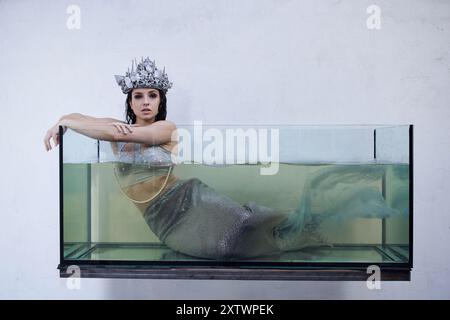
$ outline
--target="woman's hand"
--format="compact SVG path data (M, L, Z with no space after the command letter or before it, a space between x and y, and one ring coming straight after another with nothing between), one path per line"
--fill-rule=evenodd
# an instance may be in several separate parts
M110 125L112 125L117 129L119 133L121 133L125 135L133 132L133 127L137 127L140 125L134 124L128 124L120 122L111 122Z
M53 137L53 140L55 147L60 144L59 133L59 123L57 123L57 124L48 130L45 136L44 141L45 146L46 150L47 151L51 150L52 146L51 145L51 140ZM66 132L67 128L66 126L63 126L63 134Z

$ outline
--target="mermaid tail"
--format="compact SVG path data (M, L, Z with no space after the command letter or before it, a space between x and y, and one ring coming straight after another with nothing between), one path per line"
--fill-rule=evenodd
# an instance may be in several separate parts
M331 218L339 220L344 220L358 217L367 218L387 218L401 213L397 210L389 207L377 187L371 186L376 181L380 181L386 170L385 166L361 165L350 165L352 166L331 167L321 170L309 177L305 184L299 204L284 222L274 228L273 232L284 248L293 247L301 243L301 234L310 235L310 239L316 238L318 244L327 244L319 232L321 223L325 220Z
M171 249L189 256L210 259L223 259L230 260L240 258L249 258L280 253L272 234L272 228L288 217L287 213L283 213L268 207L263 206L251 201L243 205L220 193L197 178L179 180L167 191L156 198L145 210L144 217L147 223L157 237Z
M344 166L323 169L314 174L307 180L297 209L293 213L283 212L251 202L243 205L221 194L198 179L179 180L165 192L159 195L145 210L144 217L148 225L161 241L173 250L189 256L211 259L235 259L260 257L327 243L319 231L323 220L334 218L349 219L354 217L383 218L396 214L396 210L388 207L378 189L372 185L382 178L385 171L384 166Z

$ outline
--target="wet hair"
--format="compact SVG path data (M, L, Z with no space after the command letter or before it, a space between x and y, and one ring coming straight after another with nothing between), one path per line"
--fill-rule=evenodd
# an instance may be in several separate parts
M155 122L157 121L164 120L166 119L167 111L167 99L165 94L163 90L158 89L159 94L160 98L160 104L158 108L158 114L156 115ZM135 124L136 122L136 116L131 107L132 94L131 90L127 95L126 101L125 102L125 106L126 122L129 124Z

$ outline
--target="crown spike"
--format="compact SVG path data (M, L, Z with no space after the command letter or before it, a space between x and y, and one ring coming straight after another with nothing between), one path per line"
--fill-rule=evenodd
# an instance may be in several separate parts
M139 61L137 56L132 59L132 66L127 68L128 72L123 76L116 76L116 81L121 87L123 93L126 94L130 92L134 88L144 86L153 87L166 91L172 87L172 83L168 81L164 65L162 72L156 67L156 63L154 59L153 62L149 57L145 57L141 56L141 60Z

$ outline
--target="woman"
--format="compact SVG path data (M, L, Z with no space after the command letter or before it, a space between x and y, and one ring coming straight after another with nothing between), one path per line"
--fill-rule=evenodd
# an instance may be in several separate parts
M297 210L290 215L252 202L242 205L219 193L196 178L184 180L176 178L171 172L172 164L172 154L176 154L176 126L173 122L166 120L166 92L172 85L164 71L160 72L152 61L147 58L134 66L123 76L116 76L116 80L126 97L126 122L110 118L96 118L78 114L72 114L62 117L57 124L48 131L44 141L47 151L51 149L50 139L54 140L55 146L59 144L58 129L59 125L95 139L111 141L113 150L120 161L116 166L116 173L125 195L134 202L143 215L148 225L161 241L173 250L196 257L216 259L226 259L247 258L270 255L324 243L318 232L320 220L331 215L331 210L312 214L309 189L305 192ZM379 215L391 214L385 205L380 206L381 197L373 197ZM324 189L317 180L312 179L312 184L316 190ZM380 172L373 172L373 179L379 178ZM365 172L364 177L371 177Z

